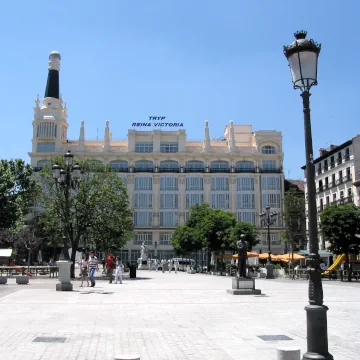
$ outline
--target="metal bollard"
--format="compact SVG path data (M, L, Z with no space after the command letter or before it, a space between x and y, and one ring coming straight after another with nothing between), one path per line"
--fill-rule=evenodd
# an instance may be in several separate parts
M114 357L114 360L140 360L140 356L139 355L131 354L133 355L129 354L120 354L122 355L118 355Z
M277 360L300 360L300 356L301 356L299 348L283 347L279 348L277 348Z

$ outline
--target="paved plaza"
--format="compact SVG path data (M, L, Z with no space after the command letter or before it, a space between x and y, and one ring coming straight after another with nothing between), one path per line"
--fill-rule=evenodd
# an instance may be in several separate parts
M256 285L264 294L260 296L235 296L225 293L231 285L231 278L199 274L150 272L138 271L139 280L127 280L122 284L109 284L105 281L97 281L96 288L80 288L80 281L74 281L74 292L55 292L56 279L30 279L30 285L15 285L15 279L10 279L8 285L0 286L0 359L35 360L111 360L116 353L139 353L142 360L186 359L229 360L234 359L259 360L275 360L277 346L299 346L303 353L306 347L305 313L304 307L307 303L307 281L274 280L258 279ZM360 283L343 283L325 281L324 286L325 301L330 309L328 313L329 347L336 360L359 359L360 345L358 338L360 327ZM284 335L293 340L273 341L263 341L261 335ZM60 343L33 342L36 337L57 338Z

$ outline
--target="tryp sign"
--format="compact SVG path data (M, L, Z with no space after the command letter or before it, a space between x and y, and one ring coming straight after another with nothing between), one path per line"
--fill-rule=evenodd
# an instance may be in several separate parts
M149 118L147 122L137 123L132 123L132 127L183 127L183 123L168 122L165 116L149 116Z

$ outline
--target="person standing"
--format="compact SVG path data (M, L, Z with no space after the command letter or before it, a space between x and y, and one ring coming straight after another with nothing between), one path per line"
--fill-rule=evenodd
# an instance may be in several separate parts
M80 267L81 279L82 281L80 287L82 287L84 281L87 281L87 286L89 286L88 273L88 261L87 256L83 256L83 258L80 262Z
M107 275L109 278L109 284L111 284L113 279L113 273L116 268L116 260L112 253L110 251L106 259L106 263Z
M148 261L149 271L151 271L151 260L149 257Z
M161 260L162 272L163 274L165 271L165 267L166 261L167 260L163 259Z
M154 261L155 271L158 272L158 261L156 258Z
M172 262L170 258L168 261L168 265L169 275L171 273L172 267Z
M121 285L122 283L122 277L124 270L124 266L121 260L120 261L118 257L116 257L116 263L115 280L115 284L117 284L118 278L120 283Z
M179 264L178 260L175 260L174 263L175 273L176 275L179 265Z
M95 279L94 274L95 276L95 271L98 271L99 269L98 265L98 261L93 251L90 252L90 257L88 263L89 274L89 278L91 283L91 287L94 287L95 285Z

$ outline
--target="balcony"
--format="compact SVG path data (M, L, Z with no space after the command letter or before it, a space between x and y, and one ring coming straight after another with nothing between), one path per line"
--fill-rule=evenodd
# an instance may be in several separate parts
M346 154L344 158L346 160L344 161L349 161L350 159L350 154Z
M135 167L134 170L134 172L146 172L150 173L154 172L154 168L153 167L149 168L141 168Z
M336 180L336 185L339 185L343 183L344 181L344 180L342 177Z
M213 173L230 173L230 169L229 168L227 169L223 168L225 169L217 168L210 168L210 172Z
M282 173L282 168L259 168L259 172L262 173Z
M127 168L111 168L109 169L113 172L121 172L125 173L129 172L129 169Z
M348 196L334 201L329 204L327 204L317 207L317 212L320 213L328 206L333 205L341 205L346 204L353 203L353 196Z
M351 181L352 181L352 175L351 174L347 174L344 178L344 182Z
M255 173L255 168L247 168L249 169L243 168L236 168L235 171L237 173Z
M160 173L179 173L180 171L178 167L174 168L176 167L172 168L160 167L159 170Z
M186 173L204 173L205 171L205 169L203 168L186 168L184 169Z
M335 168L335 162L331 162L330 165L329 169L330 167L330 169Z

